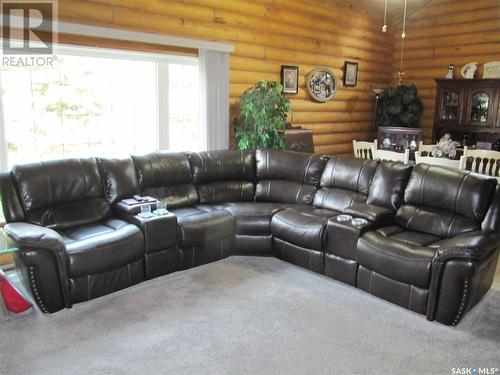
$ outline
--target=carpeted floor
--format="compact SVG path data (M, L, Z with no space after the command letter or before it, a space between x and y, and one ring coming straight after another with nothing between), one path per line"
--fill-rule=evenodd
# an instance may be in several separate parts
M452 374L452 368L462 367L500 368L500 290L491 290L479 305L455 328L428 321L424 317L388 303L341 283L272 258L231 257L215 263L148 281L136 286L49 316L31 314L0 319L0 374L7 374L326 374Z

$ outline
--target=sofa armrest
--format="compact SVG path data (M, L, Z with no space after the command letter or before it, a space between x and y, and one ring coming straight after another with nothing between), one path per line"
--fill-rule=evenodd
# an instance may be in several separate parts
M496 234L486 234L480 231L474 231L438 242L435 246L439 246L432 261L432 273L428 299L427 318L431 320L436 320L447 325L456 325L461 319L463 315L475 305L490 288L495 272L500 242L500 236Z
M43 312L54 312L66 307L71 307L69 287L69 281L67 269L67 257L65 244L61 236L55 230L32 224L20 222L6 224L4 231L7 236L20 250L14 254L17 259L21 259L23 265L27 270L27 280L37 303Z
M475 231L453 237L439 242L439 248L434 257L433 263L440 263L455 259L464 259L468 260L479 261L498 249L500 242L500 236L496 234L486 234L481 231Z
M363 218L372 222L376 225L387 225L391 224L394 220L395 212L389 209L382 207L374 205L366 204L356 204L346 208L344 212L347 214L357 217Z
M113 216L136 226L143 232L145 244L145 249L146 253L150 253L172 248L177 246L178 229L177 218L173 213L169 213L159 216L155 215L148 218L143 218L137 215L134 210L130 210L128 205L122 204L117 204L113 206Z
M118 214L129 214L133 215L137 214L141 212L141 207L147 205L153 206L156 207L156 202L139 203L137 204L132 205L128 205L120 201L120 202L115 203L113 206L113 211Z

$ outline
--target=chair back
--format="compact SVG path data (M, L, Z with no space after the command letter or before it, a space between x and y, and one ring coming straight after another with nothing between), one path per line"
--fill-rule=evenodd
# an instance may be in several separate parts
M384 150L379 150L372 146L372 154L375 160L380 160L399 161L403 162L406 166L409 162L410 150L408 149L405 150L404 153L392 151Z
M495 177L500 183L500 152L496 151L488 150L472 150L466 149L463 155L460 160L460 168L463 169L468 170L474 173Z
M377 140L372 141L374 142L359 141L353 140L353 149L354 155L356 158L369 159L374 159L373 155L371 151L373 145L376 149L378 146Z
M425 145L422 140L419 142L418 151L419 151L421 156L432 156L432 153L434 145L430 144L431 145Z
M459 169L460 169L460 161L458 160L454 160L445 158L441 158L430 156L422 156L422 152L421 151L417 151L416 153L415 151L415 162L417 165L423 163L431 165L435 165L452 168Z

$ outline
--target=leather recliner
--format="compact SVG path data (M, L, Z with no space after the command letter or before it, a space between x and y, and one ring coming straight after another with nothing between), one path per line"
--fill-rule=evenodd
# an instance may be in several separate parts
M110 207L105 199L96 161L92 159L69 159L15 166L10 174L2 176L2 185L9 185L18 192L19 203L6 203L11 208L6 211L8 221L18 221L5 226L5 231L21 250L14 253L20 266L24 271L24 278L30 286L37 303L44 312L53 312L65 307L71 307L73 303L89 300L135 284L144 279L143 264L144 247L142 233L137 227L112 217Z
M397 212L394 224L365 233L359 240L357 254L359 265L357 280L358 287L373 294L422 314L427 314L429 319L436 319L447 324L456 324L465 310L470 294L481 293L481 278L492 279L498 253L488 246L481 245L496 240L498 234L490 229L487 221L482 225L495 192L496 180L477 177L467 172L419 164L413 170L404 194L404 202ZM477 279L473 282L471 278L476 268L484 270L478 273ZM476 248L477 254L469 254L470 246Z

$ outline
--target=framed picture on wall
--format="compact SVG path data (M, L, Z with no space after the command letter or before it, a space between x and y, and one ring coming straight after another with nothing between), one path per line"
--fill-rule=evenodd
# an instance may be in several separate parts
M358 63L355 62L345 61L344 66L344 81L343 79L344 86L350 87L354 87L357 85L358 75Z
M292 94L298 94L298 66L291 66L281 65L281 82L283 86L283 93Z

